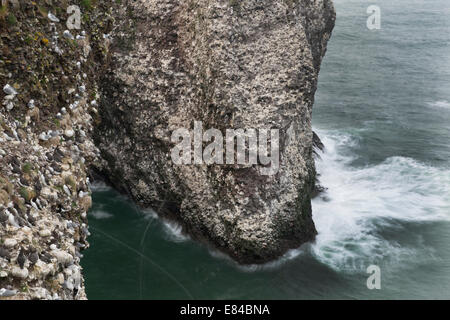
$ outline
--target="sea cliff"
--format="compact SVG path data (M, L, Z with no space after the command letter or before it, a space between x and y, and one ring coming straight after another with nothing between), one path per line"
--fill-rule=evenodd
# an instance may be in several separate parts
M89 177L92 172L99 173L110 183L142 206L156 208L161 215L181 223L186 233L225 252L241 263L261 263L274 259L286 251L314 238L316 231L311 216L310 201L315 181L311 114L320 66L334 23L334 10L329 0L303 1L175 1L171 0L123 1L41 1L32 2L3 1L0 13L0 79L2 104L0 114L0 299L86 299L80 260L89 235L87 213L92 203ZM174 144L170 139L172 130L192 127L195 121L201 121L206 129L275 128L280 130L280 168L276 174L264 176L259 165L175 165L169 156ZM80 28L71 29L66 22L74 17L73 4L80 8Z

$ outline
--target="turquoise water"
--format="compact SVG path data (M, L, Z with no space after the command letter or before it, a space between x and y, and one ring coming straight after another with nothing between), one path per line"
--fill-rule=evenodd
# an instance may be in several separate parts
M91 248L84 252L83 264L88 298L95 299L381 299L450 298L450 18L450 2L445 0L410 1L404 0L389 1L335 0L338 20L322 68L314 112L314 126L327 150L317 162L321 182L329 191L313 201L313 216L319 233L316 242L290 252L280 260L264 266L242 267L213 251L183 236L178 226L160 221L152 211L140 211L124 197L104 186L96 185L94 195L94 206L90 212ZM366 9L371 3L381 7L381 30L366 29ZM381 268L381 290L368 290L366 268L374 263Z

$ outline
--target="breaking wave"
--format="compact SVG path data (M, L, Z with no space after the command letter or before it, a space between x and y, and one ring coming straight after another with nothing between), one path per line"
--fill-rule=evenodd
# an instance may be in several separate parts
M401 157L392 157L379 164L358 168L351 166L354 157L345 153L349 145L354 145L359 142L351 136L339 132L318 132L325 146L325 151L317 162L317 169L320 176L320 183L329 189L322 196L313 200L313 217L319 233L315 243L311 248L313 254L318 260L334 269L339 271L364 269L368 265L376 263L388 263L395 266L408 259L434 259L433 249L424 245L420 234L410 235L413 239L406 245L400 241L391 239L384 234L385 230L400 231L405 224L421 224L450 220L450 174L448 170L432 167L409 158Z

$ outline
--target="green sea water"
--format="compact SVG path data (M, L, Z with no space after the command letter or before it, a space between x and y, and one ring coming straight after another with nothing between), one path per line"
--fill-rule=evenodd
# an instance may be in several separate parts
M92 299L406 299L450 299L450 13L450 2L446 0L403 0L389 1L335 0L337 22L322 67L313 115L314 128L324 142L326 150L317 161L320 181L329 191L313 201L313 215L319 234L315 242L291 251L277 261L263 266L239 266L229 259L182 235L179 226L162 221L151 210L140 211L124 196L101 184L94 185L94 203L89 215L91 247L85 251L82 261L88 297ZM368 5L379 5L381 12L381 30L369 30L366 26ZM368 290L366 267L377 264L381 271L381 290Z

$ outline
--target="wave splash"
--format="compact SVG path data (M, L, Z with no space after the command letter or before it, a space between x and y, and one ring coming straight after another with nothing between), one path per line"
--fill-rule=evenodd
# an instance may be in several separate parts
M387 263L398 266L400 262L414 258L430 259L434 257L432 248L423 245L421 235L411 233L410 237L415 237L415 244L406 246L398 241L383 236L383 230L399 228L402 224L419 224L450 220L450 172L444 169L436 168L422 164L410 158L400 157L392 157L379 164L360 168L350 166L355 157L344 153L347 147L358 143L356 138L342 133L319 131L318 133L325 146L325 151L317 162L317 167L321 184L328 188L325 194L313 200L313 218L319 233L315 243L311 247L313 255L323 263L338 271L363 271L370 264Z
M149 223L156 221L162 225L164 233L166 240L178 243L185 242L191 239L187 236L183 231L182 225L176 222L167 220L168 219L160 218L155 211L151 209L144 210L144 215L146 220L150 220Z

